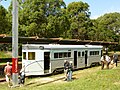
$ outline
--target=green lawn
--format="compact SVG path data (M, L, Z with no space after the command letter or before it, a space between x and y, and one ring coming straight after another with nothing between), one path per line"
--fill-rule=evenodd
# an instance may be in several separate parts
M36 82L34 81L42 78L27 79L25 85L26 86L14 88L10 89L13 90L120 90L120 65L119 63L118 67L114 68L115 69L110 69L100 70L100 67L95 67L87 69L76 71L75 70L74 74L78 74L80 76L78 76L79 78L72 80L74 81L68 82L62 80L61 82L57 82L42 84L38 81L39 82ZM8 90L8 89L10 90L5 83L0 83L0 90ZM59 74L61 75L57 75L60 76L64 74ZM50 77L55 77L53 76L52 76Z

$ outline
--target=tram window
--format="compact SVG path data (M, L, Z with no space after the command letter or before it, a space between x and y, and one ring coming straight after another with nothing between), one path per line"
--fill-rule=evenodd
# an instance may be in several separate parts
M68 57L71 57L71 52L68 52Z
M99 51L95 51L95 55L99 55Z
M96 55L99 55L99 51L96 51Z
M67 57L67 52L65 52L64 55L64 57Z
M23 52L23 59L27 60L26 59L26 52Z
M90 51L90 55L99 55L99 51Z
M93 55L93 53L94 52L90 51L90 55Z
M81 55L81 52L78 52L78 57L82 56Z
M59 53L59 58L62 58L62 53Z
M54 58L58 58L58 53L54 53Z
M35 60L35 52L28 52L28 60Z
M62 58L71 57L71 52L61 52L57 53L54 53L54 58Z
M82 52L82 56L84 56L84 52Z

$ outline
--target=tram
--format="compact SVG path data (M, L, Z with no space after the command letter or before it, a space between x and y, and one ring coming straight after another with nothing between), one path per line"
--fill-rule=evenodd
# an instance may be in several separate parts
M25 72L26 76L35 75L43 75L50 74L57 70L63 70L64 66L64 60L72 61L75 69L87 67L91 66L92 64L96 64L100 63L100 59L102 55L102 50L103 46L95 45L68 45L50 44L23 44L22 47L22 65L26 66L25 67Z

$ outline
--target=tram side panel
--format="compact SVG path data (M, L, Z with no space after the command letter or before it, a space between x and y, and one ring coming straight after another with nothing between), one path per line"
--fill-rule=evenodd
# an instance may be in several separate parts
M99 48L94 49L94 48L91 49L87 48L89 49L84 50L86 49L81 49L76 52L78 53L77 57L78 61L77 59L78 64L77 62L77 68L89 67L90 66L93 64L97 64L100 63L101 54L101 50L103 49L97 49Z
M101 53L101 49L91 49L90 51L89 49L88 56L88 62L87 66L89 66L93 64L95 65L96 64L100 63Z
M68 44L69 48L67 47L63 48L59 48L60 46L55 48L47 46L49 47L45 48L37 48L40 46L33 45L35 47L31 47L32 45L30 46L25 48L23 48L22 53L23 51L22 60L22 65L25 65L25 71L26 75L42 75L46 74L51 73L55 70L59 69L63 69L64 67L64 60L73 61L73 64L74 68L80 68L84 67L89 66L93 63L95 62L99 62L101 55L101 53L99 52L99 53L98 55L95 55L96 52L97 54L99 50L100 51L101 51L101 48L98 49L96 46L96 49L95 49L90 46L89 47L91 48L80 46L82 47L78 47L76 46L75 48L71 48Z
M51 72L56 71L58 71L61 70L59 71L63 70L64 66L64 60L71 61L73 61L72 52L67 50L53 50L55 51L51 51L51 61L50 59L51 63Z
M27 58L25 60L23 57L22 61L22 65L25 65L25 72L26 76L33 75L43 75L44 73L44 56L43 58L44 54L43 51L37 50L27 50L24 52L23 50L23 53L26 53L26 56L22 55Z

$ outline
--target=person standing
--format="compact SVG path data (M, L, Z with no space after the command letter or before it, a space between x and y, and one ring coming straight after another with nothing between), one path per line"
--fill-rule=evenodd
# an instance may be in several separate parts
M4 71L7 83L8 83L8 87L11 87L11 83L12 75L12 65L11 67L10 62L7 62L7 64L4 69Z
M105 56L107 63L107 69L109 69L109 65L111 61L111 59L107 54L106 57Z
M101 66L102 64L101 69L104 69L104 64L106 63L106 59L105 55L103 55L100 60L101 60Z
M67 79L67 75L69 63L66 59L64 62L64 70L65 78L65 82Z
M71 60L68 68L67 77L67 81L71 81L72 80L72 76L73 66L73 62Z
M107 55L103 55L101 58L101 62L102 66L101 69L103 69L105 64L107 64L107 69L109 69L109 65L111 61L111 58Z
M113 54L113 64L114 62L116 67L117 67L118 55L116 52Z

